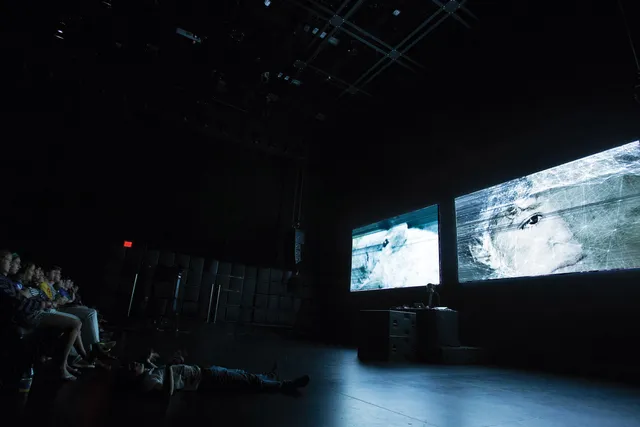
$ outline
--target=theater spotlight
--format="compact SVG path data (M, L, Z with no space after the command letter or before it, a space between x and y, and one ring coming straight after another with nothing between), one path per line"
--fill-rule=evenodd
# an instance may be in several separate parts
M202 43L202 39L195 34L189 31L185 30L181 28L177 28L175 33L191 40L194 44L197 43Z
M58 26L54 34L54 37L61 40L64 40L64 34L66 27L66 26L65 22L61 21Z
M264 5L267 7L269 7L271 3L271 1L269 0L264 0Z

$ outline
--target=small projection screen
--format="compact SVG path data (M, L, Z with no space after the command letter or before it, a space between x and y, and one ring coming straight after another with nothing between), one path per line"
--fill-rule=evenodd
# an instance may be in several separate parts
M425 286L430 283L439 284L440 279L438 206L435 205L352 230L352 240L351 291L362 291Z
M458 275L460 283L495 279L541 276L568 273L633 269L640 267L640 142L636 141L622 146L460 197L455 200L457 231Z

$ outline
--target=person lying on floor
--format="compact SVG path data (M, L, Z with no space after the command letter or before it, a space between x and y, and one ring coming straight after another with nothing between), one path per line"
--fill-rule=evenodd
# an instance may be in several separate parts
M254 374L238 369L230 369L218 366L212 366L206 367L193 364L185 364L182 355L178 352L174 357L172 362L163 367L158 367L153 362L160 356L151 349L144 363L132 362L127 365L122 372L121 381L128 386L132 386L144 392L161 392L169 396L178 390L207 392L216 391L258 391L291 393L306 386L310 380L309 376L305 375L292 380L280 380L277 373L277 366L273 367L272 371L266 374Z

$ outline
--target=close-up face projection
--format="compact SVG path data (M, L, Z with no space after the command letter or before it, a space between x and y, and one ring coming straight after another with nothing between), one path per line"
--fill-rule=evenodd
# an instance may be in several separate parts
M359 291L424 286L429 283L438 284L440 275L438 231L438 207L434 205L426 208L353 230L352 241L351 291Z
M458 242L458 269L460 282L466 282L505 278L526 277L566 273L640 268L640 141L622 146L455 199Z

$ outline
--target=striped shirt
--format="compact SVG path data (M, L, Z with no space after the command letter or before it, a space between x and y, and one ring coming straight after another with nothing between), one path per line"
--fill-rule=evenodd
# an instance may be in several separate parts
M6 276L0 275L0 298L3 308L3 316L9 317L21 324L30 327L35 325L39 316L42 311L42 300L39 298L25 298L18 290L13 282Z
M173 373L174 381L174 391L178 390L193 391L197 390L202 380L202 371L200 367L195 365L178 364L180 365L172 365L171 369ZM162 387L164 383L165 368L161 367L154 367L146 371L143 381L143 389L146 391L150 391Z
M42 297L42 293L40 290L40 289L32 287L28 287L26 288L30 293L32 298L33 297Z

